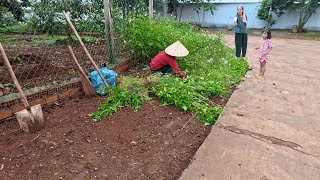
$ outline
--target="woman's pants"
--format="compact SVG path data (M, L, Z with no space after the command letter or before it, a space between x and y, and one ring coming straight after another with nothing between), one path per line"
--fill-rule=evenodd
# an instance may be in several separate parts
M165 65L158 70L151 70L156 72L157 71L159 71L165 74L166 73L171 73L172 72L172 68L168 65Z
M235 33L235 37L236 51L236 57L240 57L241 52L242 50L242 57L245 57L246 56L247 46L248 37L247 33Z

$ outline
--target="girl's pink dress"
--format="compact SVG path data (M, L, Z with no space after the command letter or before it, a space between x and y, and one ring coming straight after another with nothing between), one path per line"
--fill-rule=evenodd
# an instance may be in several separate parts
M271 39L263 39L261 42L259 56L259 62L268 61L270 57L269 53L265 55L264 55L261 53L266 52L270 50L273 46Z

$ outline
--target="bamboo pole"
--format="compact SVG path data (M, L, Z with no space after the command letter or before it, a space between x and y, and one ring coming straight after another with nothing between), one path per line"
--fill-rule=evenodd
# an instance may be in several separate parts
M78 39L80 43L80 44L85 52L85 53L93 65L95 69L98 73L103 82L106 87L110 87L109 86L106 81L102 74L101 73L99 68L94 61L87 49L80 37L78 33L70 20L68 16L65 12L64 10L63 13L63 14L67 22Z

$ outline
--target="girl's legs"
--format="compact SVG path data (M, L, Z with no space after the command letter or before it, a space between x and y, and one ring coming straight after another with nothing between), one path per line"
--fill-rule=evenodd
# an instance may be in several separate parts
M236 57L239 58L241 53L242 41L242 35L244 34L240 33L235 33L235 38L236 52Z
M262 72L262 62L259 60L260 65L259 74L258 76L261 76Z
M264 62L260 62L260 72L259 76L261 77L265 77L264 76L266 69L266 61L262 61Z
M262 72L261 74L262 70L261 72L262 69L262 64L259 60L260 65L259 72L260 73L255 75L255 77L258 79L262 78L261 77Z
M246 57L247 46L248 38L248 37L247 33L243 33L245 34L242 34L242 57Z

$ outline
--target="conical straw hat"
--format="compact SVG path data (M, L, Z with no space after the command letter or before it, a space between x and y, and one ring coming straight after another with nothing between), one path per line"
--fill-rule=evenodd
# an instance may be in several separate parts
M172 44L165 49L165 53L171 56L180 57L186 56L190 53L189 52L179 41L176 41L176 42Z

